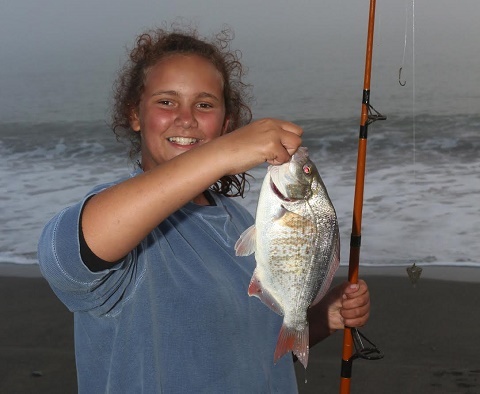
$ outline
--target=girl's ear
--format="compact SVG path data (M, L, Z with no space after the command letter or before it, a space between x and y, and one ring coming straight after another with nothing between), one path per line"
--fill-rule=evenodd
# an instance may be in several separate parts
M137 110L136 109L132 109L131 111L130 120L130 126L134 132L140 132L141 128L140 125L140 121Z
M221 135L227 134L225 133L227 132L230 122L230 116L226 115L228 116L225 116L225 118L224 123L222 127L222 131Z

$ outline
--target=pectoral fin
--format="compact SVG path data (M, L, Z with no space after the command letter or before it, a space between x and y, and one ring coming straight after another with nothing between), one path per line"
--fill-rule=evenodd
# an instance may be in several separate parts
M243 232L240 236L235 245L235 251L237 256L247 256L255 252L256 246L256 229L255 225L252 225Z

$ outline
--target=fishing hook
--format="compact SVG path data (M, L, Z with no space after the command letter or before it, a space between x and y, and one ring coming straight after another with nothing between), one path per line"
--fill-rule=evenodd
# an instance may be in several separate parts
M400 66L399 71L398 81L401 86L405 86L406 84L406 79L402 84L401 77L403 67L401 67Z

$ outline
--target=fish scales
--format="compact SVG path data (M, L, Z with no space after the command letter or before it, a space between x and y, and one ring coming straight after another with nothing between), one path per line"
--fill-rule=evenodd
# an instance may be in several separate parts
M274 362L291 350L306 368L308 361L308 332L307 309L324 296L329 287L339 263L339 234L336 213L316 167L309 158L307 149L301 146L289 162L279 166L270 166L263 182L258 203L255 224L243 233L235 246L237 255L248 255L254 252L257 264L248 291L249 295L258 297L266 305L284 318L274 355Z

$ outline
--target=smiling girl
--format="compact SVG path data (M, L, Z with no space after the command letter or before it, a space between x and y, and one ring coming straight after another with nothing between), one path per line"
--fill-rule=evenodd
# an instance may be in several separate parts
M293 123L276 119L263 119L252 123L246 87L242 82L243 71L235 52L229 49L229 36L224 32L211 41L201 39L195 31L168 31L160 29L140 35L117 82L112 126L117 136L131 141L131 156L139 156L138 168L128 177L95 188L76 204L61 211L45 227L39 243L39 260L42 272L57 295L74 314L77 373L80 393L216 393L296 392L296 383L292 358L284 357L275 366L272 357L282 319L246 294L255 264L254 258L235 257L234 245L241 233L254 222L252 216L231 197L244 195L246 171L264 162L275 165L286 162L301 144L302 129ZM361 280L359 285L342 284L334 288L311 313L311 346L343 326L362 326L368 318L370 308L368 287Z

